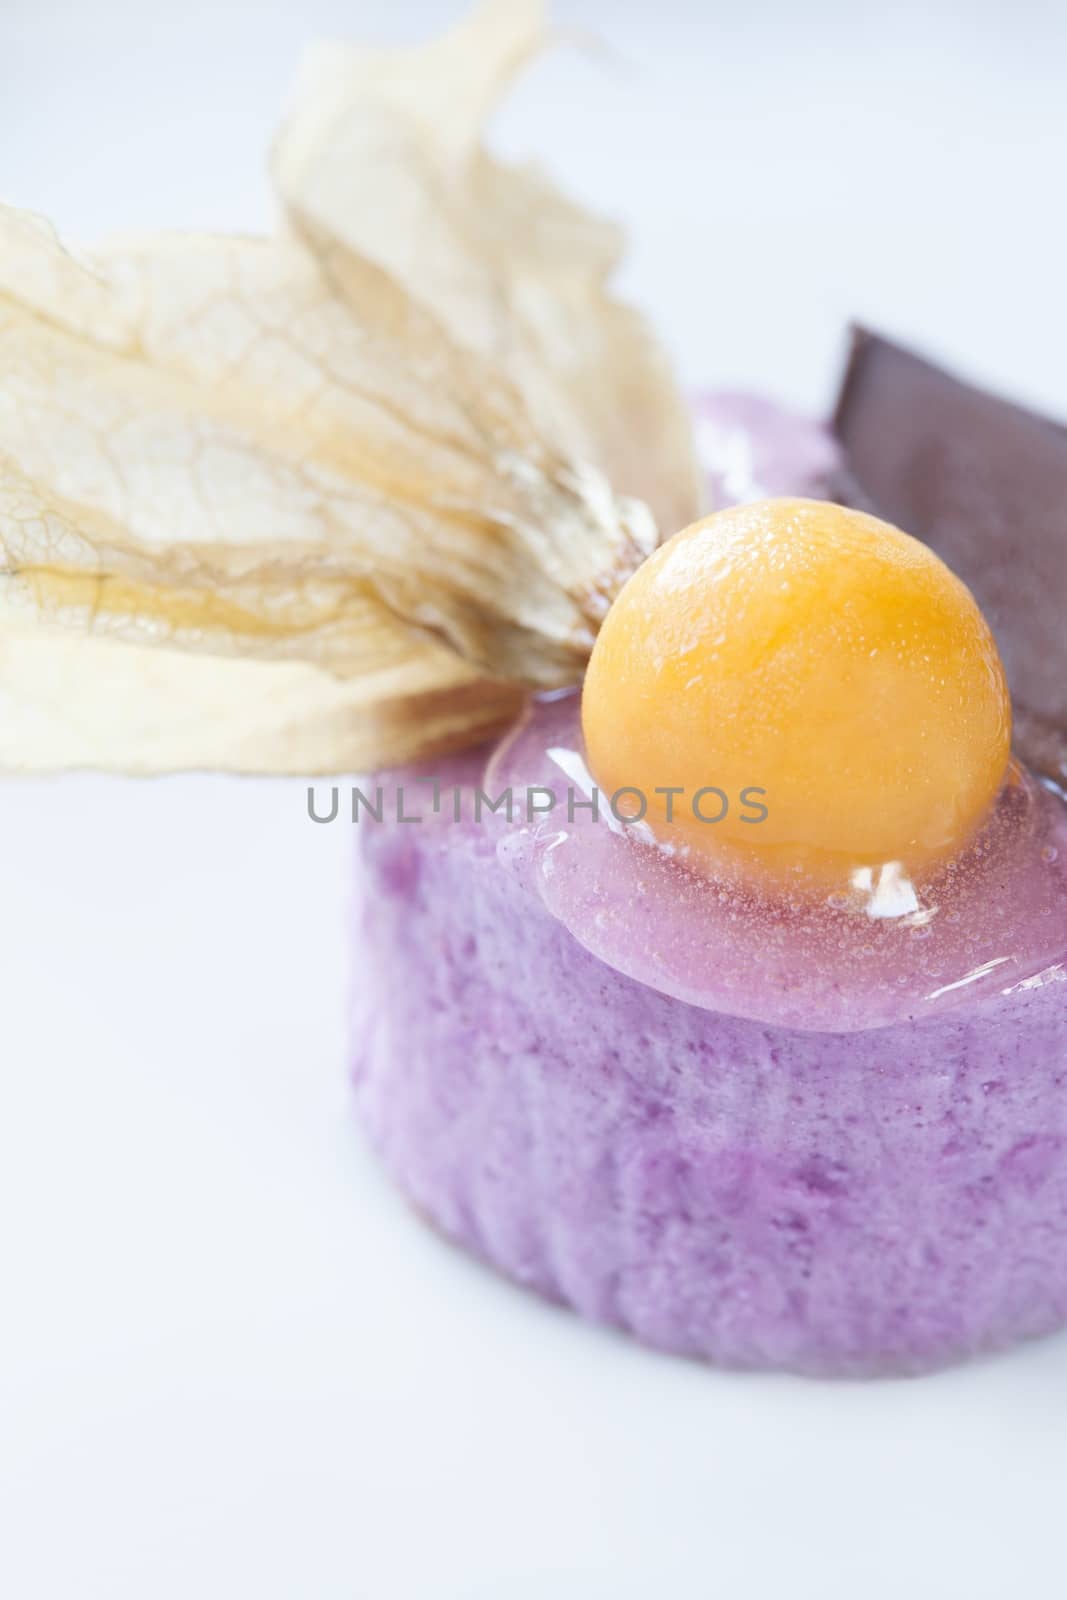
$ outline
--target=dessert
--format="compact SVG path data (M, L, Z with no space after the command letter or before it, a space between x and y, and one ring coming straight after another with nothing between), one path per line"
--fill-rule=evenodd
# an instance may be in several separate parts
M759 863L761 882L731 884L685 864L651 835L562 801L565 779L590 789L577 695L541 701L502 746L439 772L441 808L418 825L360 822L361 961L370 972L356 1016L354 1082L366 1125L397 1179L441 1230L526 1284L662 1348L727 1364L837 1374L922 1370L1059 1325L1067 1318L1067 879L1067 814L1058 798L1017 767L1009 770L992 812L949 861L916 881L892 869L805 896ZM765 415L748 451L751 461L795 448L782 417ZM510 785L515 815L473 810L479 787L494 799ZM557 787L558 806L528 820L521 796ZM758 428L747 407L737 426Z
M619 237L537 176L491 157L480 132L500 87L545 36L538 0L497 0L418 51L329 50L313 61L273 159L284 224L273 239L159 238L72 255L42 219L0 207L0 762L6 770L369 772L354 793L357 896L352 1069L361 1115L396 1180L437 1228L522 1283L661 1348L735 1365L835 1374L924 1370L1067 1322L1067 843L1061 502L1067 503L1064 430L972 390L872 335L859 335L832 431L744 395L682 397L647 325L609 291Z

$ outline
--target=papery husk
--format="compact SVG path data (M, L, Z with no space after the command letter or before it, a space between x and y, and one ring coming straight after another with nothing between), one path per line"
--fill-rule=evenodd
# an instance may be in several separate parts
M206 767L240 771L321 772L365 769L476 742L507 724L527 691L577 682L607 605L659 537L697 514L697 484L686 413L645 325L606 294L614 237L531 175L500 167L480 146L484 118L510 72L541 43L540 6L500 0L436 44L414 52L331 51L316 57L275 153L276 176L289 221L276 239L161 237L75 257L40 218L0 209L0 765L11 771L93 766L140 772Z

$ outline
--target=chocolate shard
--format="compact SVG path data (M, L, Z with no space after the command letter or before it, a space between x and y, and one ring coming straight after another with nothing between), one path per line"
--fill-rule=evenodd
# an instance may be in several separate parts
M846 458L840 498L871 510L928 543L971 588L996 635L1012 691L1016 717L1015 745L1026 761L1059 785L1067 785L1067 427L964 383L929 362L875 334L857 327L832 424Z

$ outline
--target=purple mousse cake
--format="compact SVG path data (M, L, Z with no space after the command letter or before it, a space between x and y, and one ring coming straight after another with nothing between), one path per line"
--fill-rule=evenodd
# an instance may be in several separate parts
M590 800L605 763L590 708L596 651L581 708L578 692L538 698L499 746L364 784L358 839L359 990L354 1031L354 1080L363 1121L389 1169L422 1213L445 1234L520 1283L659 1348L728 1365L835 1375L919 1372L1067 1323L1067 810L1054 782L1001 755L991 805L913 872L892 860L802 893L797 883L707 860L688 838ZM868 506L829 431L739 396L700 403L697 428L717 505L800 494L798 527L821 501L850 496ZM1018 652L1003 595L996 627L1006 658ZM912 529L936 548L939 525Z

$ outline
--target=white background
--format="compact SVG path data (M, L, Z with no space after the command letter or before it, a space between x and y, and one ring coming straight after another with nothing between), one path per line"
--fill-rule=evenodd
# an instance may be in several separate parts
M301 785L195 779L137 784L85 778L0 787L0 1592L20 1600L543 1600L819 1597L823 1600L1059 1600L1064 1591L1061 1529L1067 1477L1067 1337L922 1381L840 1385L722 1374L658 1357L524 1297L442 1245L407 1212L366 1153L348 1107L345 1071L347 829L309 824ZM557 19L608 44L540 64L498 123L502 148L540 156L574 191L626 220L635 239L625 287L651 308L687 380L759 386L814 409L829 400L846 318L854 312L1032 400L1067 414L1064 315L1067 30L1062 6L861 6L560 0ZM0 197L47 212L74 238L153 225L264 228L272 215L263 157L301 42L321 32L408 39L450 15L447 3L368 4L0 0Z

